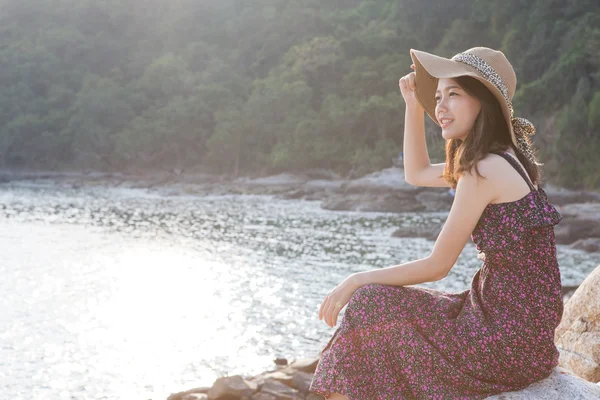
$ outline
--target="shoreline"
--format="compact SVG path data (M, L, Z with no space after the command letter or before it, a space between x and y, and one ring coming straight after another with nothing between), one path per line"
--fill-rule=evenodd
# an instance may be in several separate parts
M391 167L354 179L345 179L331 171L319 169L298 173L285 172L275 175L260 177L235 177L198 172L170 171L147 171L143 173L134 173L86 171L52 171L0 169L0 185L26 181L48 181L52 184L78 189L86 187L101 186L166 191L170 194L178 194L202 196L213 195L271 195L281 199L321 201L321 208L332 211L381 212L395 213L414 212L449 212L454 198L447 188L417 187L406 183L402 167ZM542 184L550 202L564 217L560 224L555 227L556 243L592 253L600 253L600 191L575 191L557 187L550 184ZM435 241L444 224L440 223L431 226L401 228L393 233L393 237L420 237Z

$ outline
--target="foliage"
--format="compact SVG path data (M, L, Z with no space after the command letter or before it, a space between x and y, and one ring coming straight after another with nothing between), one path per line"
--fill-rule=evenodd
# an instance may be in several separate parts
M409 49L414 48L448 57L476 45L501 49L513 63L519 82L514 100L516 115L531 119L539 130L533 139L545 164L545 177L558 184L576 188L600 187L600 51L600 3L596 0L455 0L447 3L428 0L295 0L264 0L246 3L240 0L106 0L101 2L89 0L0 0L3 9L0 43L0 167L127 169L132 168L199 168L225 174L268 173L326 167L343 174L364 174L389 166L403 145L403 104L397 80L410 71ZM441 161L444 155L439 129L428 122L427 139L432 160Z

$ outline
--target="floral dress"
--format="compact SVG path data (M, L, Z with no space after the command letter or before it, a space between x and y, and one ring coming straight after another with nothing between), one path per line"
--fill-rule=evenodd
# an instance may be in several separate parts
M562 317L563 307L560 272L557 260L554 227L563 218L548 201L545 191L534 187L522 167L512 156L499 152L520 174L530 187L530 192L520 200L487 205L471 235L483 264L473 277L470 288L458 293L449 293L425 287L369 284L358 289L350 299L340 324L322 351L309 390L326 398L334 392L343 394L351 400L447 399L483 399L497 393L521 389L548 376L558 364L558 351L554 343L554 332Z

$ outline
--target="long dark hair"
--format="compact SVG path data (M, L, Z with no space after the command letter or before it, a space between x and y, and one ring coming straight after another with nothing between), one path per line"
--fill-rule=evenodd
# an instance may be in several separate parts
M505 151L513 144L511 138L509 130L500 105L497 100L484 84L472 77L464 76L452 79L470 95L478 99L481 104L481 110L474 122L472 130L465 139L447 139L445 148L446 156L446 165L442 177L455 189L459 178L466 171L470 171L473 166L477 175L483 179L477 168L477 162L486 157L491 151ZM538 166L521 153L518 147L513 146L518 159L525 168L534 185L541 180L541 171Z

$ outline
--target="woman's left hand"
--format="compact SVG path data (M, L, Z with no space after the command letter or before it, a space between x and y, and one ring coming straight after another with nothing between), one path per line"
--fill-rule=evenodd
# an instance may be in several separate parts
M347 304L354 293L360 286L357 275L355 273L347 278L337 286L327 295L320 308L319 313L319 318L320 320L324 318L326 323L333 328L336 324L339 313L343 307Z

